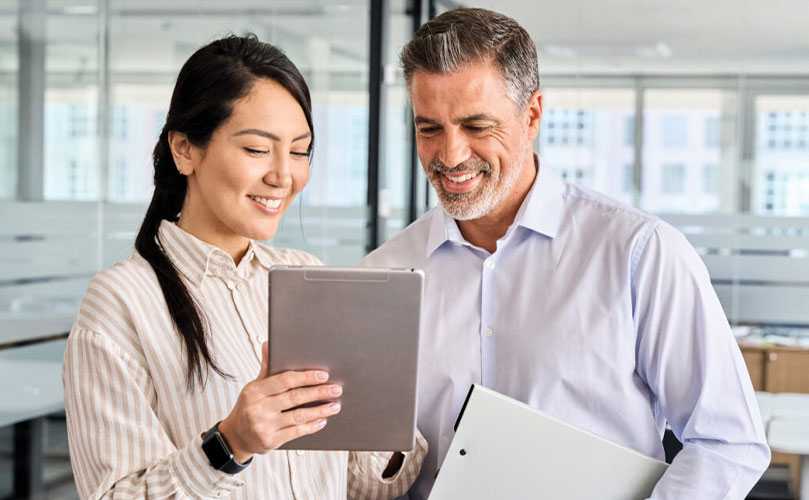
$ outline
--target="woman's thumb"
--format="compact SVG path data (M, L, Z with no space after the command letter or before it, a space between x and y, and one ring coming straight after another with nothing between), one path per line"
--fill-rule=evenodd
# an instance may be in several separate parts
M262 352L261 365L260 372L257 377L256 380L262 379L268 376L268 342L264 342L262 345Z

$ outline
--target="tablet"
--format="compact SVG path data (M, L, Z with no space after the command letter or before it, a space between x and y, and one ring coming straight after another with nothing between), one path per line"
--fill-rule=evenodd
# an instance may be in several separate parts
M269 272L269 375L291 370L323 369L330 373L329 382L343 385L340 413L328 419L327 425L321 431L287 442L281 449L371 451L404 451L413 449L415 442L417 375L423 272L415 269L303 266L272 266Z

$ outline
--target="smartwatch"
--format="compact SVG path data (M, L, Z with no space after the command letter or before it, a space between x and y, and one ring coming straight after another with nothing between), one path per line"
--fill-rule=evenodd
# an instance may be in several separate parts
M207 457L211 466L215 469L230 474L235 474L240 472L246 468L252 461L252 456L248 461L243 464L237 462L225 438L218 429L220 422L217 423L203 435L202 449Z

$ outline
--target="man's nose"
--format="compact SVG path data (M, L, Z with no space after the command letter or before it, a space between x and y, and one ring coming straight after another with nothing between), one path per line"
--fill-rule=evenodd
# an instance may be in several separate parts
M450 131L445 134L443 146L440 160L449 167L455 167L470 158L470 150L468 142L464 136L456 131Z

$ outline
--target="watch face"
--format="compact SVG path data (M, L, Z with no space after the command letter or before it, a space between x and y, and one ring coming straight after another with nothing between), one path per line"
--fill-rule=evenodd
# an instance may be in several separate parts
M214 432L203 441L202 447L211 464L215 469L219 469L231 460L232 456L222 436L218 432Z

